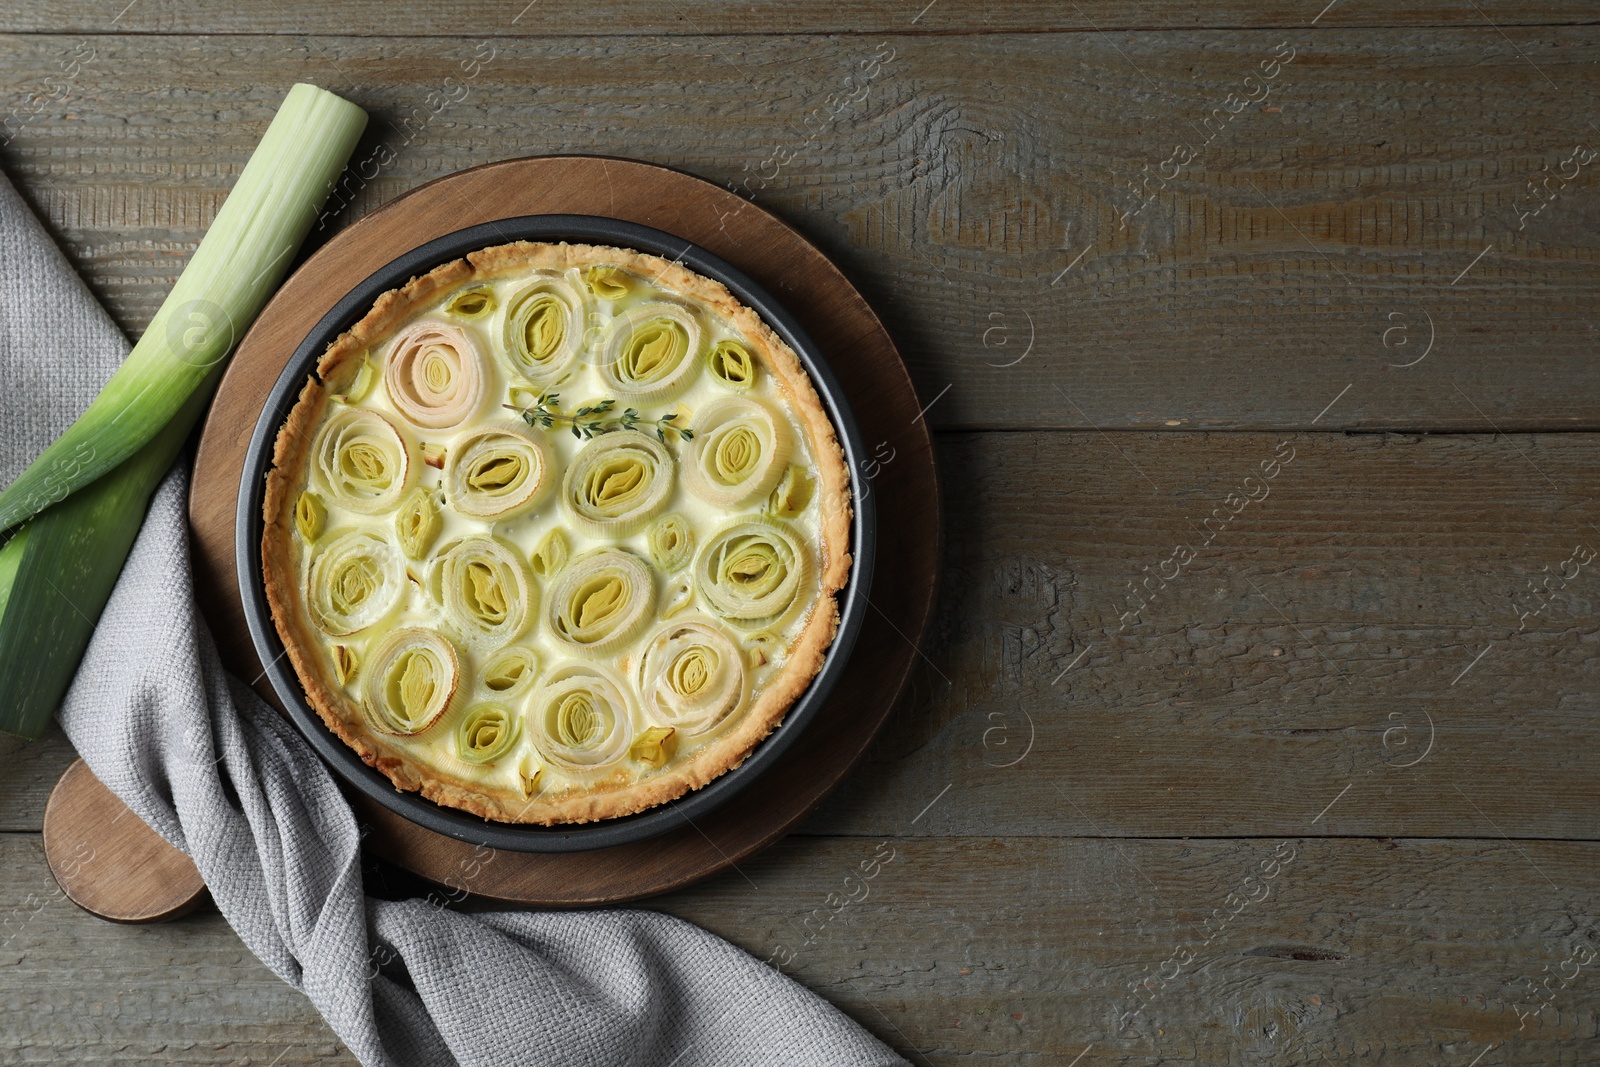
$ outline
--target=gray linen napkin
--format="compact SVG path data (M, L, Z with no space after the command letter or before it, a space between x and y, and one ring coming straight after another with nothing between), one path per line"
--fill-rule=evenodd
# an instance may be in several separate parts
M899 1057L823 1000L730 944L676 918L645 911L458 913L418 899L397 902L366 899L361 881L357 824L328 772L301 737L247 687L222 670L208 631L194 608L186 538L187 465L181 461L161 486L59 716L67 734L98 777L163 837L193 857L219 908L249 948L282 979L304 991L359 1059L367 1065L516 1065L903 1064ZM9 182L0 175L0 476L8 483L84 407L127 352L127 342L57 250Z

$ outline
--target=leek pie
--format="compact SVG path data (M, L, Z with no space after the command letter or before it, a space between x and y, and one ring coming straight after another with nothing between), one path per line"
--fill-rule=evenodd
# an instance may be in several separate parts
M818 671L839 623L836 597L848 572L849 476L834 429L798 357L722 285L659 257L621 248L522 242L479 250L380 296L367 315L326 349L279 432L265 491L264 584L275 624L310 703L332 731L398 787L490 819L551 825L623 816L676 798L736 766L775 728Z

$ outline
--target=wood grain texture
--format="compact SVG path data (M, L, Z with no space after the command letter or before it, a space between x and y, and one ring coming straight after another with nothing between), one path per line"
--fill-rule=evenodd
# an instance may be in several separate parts
M316 80L370 108L375 122L357 158L371 176L348 200L353 218L409 188L469 164L526 154L575 151L641 156L740 187L805 231L858 281L904 350L935 427L1578 429L1600 427L1592 313L1600 283L1600 184L1587 169L1524 226L1529 181L1554 175L1579 143L1600 141L1573 104L1600 90L1600 28L1480 28L1419 31L1181 31L909 37L632 37L523 40L125 36L88 41L96 53L57 100L58 66L80 37L0 36L4 92L35 117L18 124L0 162L59 231L100 293L130 332L147 322L290 82ZM1297 55L1270 83L1272 95L1230 117L1228 96L1260 92L1261 66L1286 39ZM1178 143L1197 153L1163 188Z
M1530 990L1583 947L1599 952L1600 855L1593 844L1410 840L1292 840L1276 878L1260 878L1279 840L1121 842L988 837L967 839L789 838L734 872L651 905L722 934L763 960L779 953L788 973L840 1006L916 1063L1065 1064L1093 1043L1084 1065L1369 1063L1383 1067L1429 1063L1463 1064L1494 1043L1501 1063L1580 1064L1595 1060L1599 974L1589 967L1564 989L1553 979L1545 1008ZM253 960L216 913L198 914L161 927L129 928L101 924L56 895L32 835L0 835L1 1009L7 1021L7 1062L98 1066L133 1062L299 1064L354 1063L303 999ZM1186 948L1195 956L1169 984L1140 993L1137 983L1173 969L1162 964ZM1236 890L1259 898L1224 920Z
M1520 613L1538 605L1527 585L1558 571L1579 543L1600 549L1600 515L1587 493L1600 478L1600 442L1587 435L1439 436L1075 433L944 435L939 454L947 517L947 572L937 593L938 611L909 695L842 793L806 824L807 833L890 834L921 807L929 784L955 783L950 798L911 833L1126 836L1282 833L1600 838L1600 773L1588 757L1600 744L1592 696L1600 686L1595 619L1600 579L1591 565L1524 623ZM47 791L72 754L57 736L7 750L19 773L4 780L6 829L37 829ZM1211 514L1286 441L1295 455L1257 500L1223 525ZM1199 555L1125 627L1131 583L1159 573L1180 542ZM1316 827L1304 825L1350 781L1360 783ZM1437 745L1422 763L1405 769L1427 737L1430 717ZM1025 748L1031 715L1036 742L1022 764L1000 771ZM890 525L883 552L897 551ZM1458 681L1478 652L1494 647Z
M950 796L914 833L1153 836L1291 834L1600 838L1600 723L1592 713L1600 678L1600 557L1585 567L1573 556L1600 552L1600 516L1589 490L1600 476L1600 441L1589 435L1473 436L1038 433L949 435L941 443L949 548L938 619L913 691L859 773L810 825L815 832L883 834L894 813L916 813L930 784L954 783ZM1351 791L1318 824L1311 820L1348 785ZM1229 494L1261 496L1235 512ZM1180 544L1196 554L1184 567L1173 562ZM1260 465L1291 455L1269 478Z
M490 898L539 905L589 905L635 899L685 885L741 861L795 827L850 770L882 725L902 688L931 615L939 558L939 506L930 435L903 363L870 307L814 246L773 216L695 177L634 161L583 156L510 161L464 171L400 198L339 235L288 279L245 336L217 391L196 453L189 508L197 595L226 663L272 698L239 605L235 543L237 502L248 440L274 383L300 342L333 304L378 266L437 236L496 219L543 213L607 214L663 229L722 256L780 298L832 367L866 441L893 439L897 462L871 484L875 505L901 522L893 548L873 570L868 614L832 695L791 748L729 803L648 841L572 854L522 854L485 849L426 830L364 798L356 801L371 852L437 882Z
M8 771L0 777L0 831L38 831L42 828L43 816L48 797L58 779L76 757L76 753L58 726L53 726L42 738L31 742L6 734L0 734L0 762Z
M158 1063L196 1067L229 1064L269 1065L348 1064L356 1062L306 999L260 964L216 912L205 910L172 923L149 926L120 926L97 919L67 900L48 872L40 839L37 834L0 834L0 1018L3 1022L2 1055L7 1064L71 1064L83 1067Z
M206 887L193 862L133 814L79 758L66 770L52 792L45 812L42 839L50 871L61 891L74 903L95 916L112 922L138 924L171 921L195 910L206 896Z
M0 20L3 31L96 34L245 34L481 37L659 35L710 36L815 33L966 33L1280 27L1412 27L1455 26L1575 24L1593 22L1593 9L1577 1L1476 5L1469 0L1436 0L1398 4L1329 3L1325 0L1279 0L1263 3L1217 0L1199 4L1182 0L1089 0L1067 4L1036 0L997 5L970 0L907 0L903 3L844 6L830 0L720 0L690 4L659 0L622 4L577 3L572 0L509 0L452 8L411 0L390 3L368 0L329 5L248 0L222 6L143 0L123 11L83 0L48 0L7 11Z
M1593 349L1600 201L1589 171L1519 230L1528 184L1597 136L1587 123L1600 40L1587 4L1383 3L1326 4L1113 2L877 6L644 4L501 6L186 4L142 0L121 17L75 0L53 0L0 15L0 111L23 110L0 136L0 165L40 210L130 333L147 323L292 80L313 80L353 97L376 116L360 158L395 155L352 199L340 225L425 181L488 160L552 150L637 155L748 188L843 265L901 343L936 428L1074 432L942 435L950 563L926 660L867 763L793 836L722 877L654 902L761 955L793 952L792 972L920 1063L1123 1064L1587 1064L1600 1061L1594 968L1543 1003L1537 985L1596 937L1595 605L1588 568L1544 608L1527 591L1596 537L1594 438L1569 431L1600 428ZM303 999L267 975L213 913L149 931L106 927L56 896L34 836L0 833L4 1060L71 1064L352 1062ZM1296 458L1139 615L1118 633L1129 590L1209 518L1293 429L1471 430L1462 436L1290 435ZM1133 219L1128 184L1153 174L1281 40L1299 49L1266 101L1242 111ZM1 747L0 828L33 830L70 748L58 734L34 746ZM1282 836L1299 850L1270 893L1209 933ZM487 37L496 56L440 114L429 104ZM863 900L827 917L883 840L897 851ZM864 99L821 121L875 53L891 49ZM96 57L59 96L60 62L85 43ZM1136 988L1195 951L1170 984ZM1414 760L1431 717L1436 747Z

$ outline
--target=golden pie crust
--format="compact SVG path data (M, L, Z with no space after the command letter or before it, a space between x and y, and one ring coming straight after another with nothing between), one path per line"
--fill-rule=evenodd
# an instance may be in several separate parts
M369 313L328 347L278 433L264 491L262 557L265 590L274 623L309 702L329 729L397 787L491 820L549 825L586 822L636 813L685 795L741 764L782 719L819 670L838 627L837 593L846 582L851 512L848 469L833 426L799 358L774 332L721 284L657 256L606 246L517 242L472 252L380 296ZM610 774L551 797L537 790L532 797L419 762L366 724L359 706L334 680L325 638L310 621L298 575L294 504L308 482L312 442L334 395L348 388L369 353L376 365L383 342L451 291L535 270L615 266L722 318L743 337L759 369L771 375L790 413L804 430L816 484L819 536L809 546L816 555L818 587L797 636L789 642L786 661L735 720L683 759L670 761L658 771L641 770L625 756Z

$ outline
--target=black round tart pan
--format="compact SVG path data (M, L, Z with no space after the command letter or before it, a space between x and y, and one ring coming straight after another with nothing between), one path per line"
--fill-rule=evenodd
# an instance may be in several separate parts
M818 713L840 678L867 613L875 545L875 514L861 465L867 450L843 389L816 346L785 308L741 271L705 249L660 230L612 218L582 215L531 215L472 226L437 238L380 267L341 299L299 345L271 391L250 439L241 481L235 531L236 566L247 624L265 675L294 724L341 779L395 813L430 830L476 845L522 852L577 852L633 843L672 831L726 803L781 756ZM327 346L368 312L378 296L471 251L521 240L612 245L661 256L717 281L758 314L799 356L830 416L849 467L852 496L851 570L838 598L841 624L820 670L777 728L737 767L681 798L633 815L561 828L494 822L399 789L330 731L310 706L270 616L261 567L262 502L275 439L300 390Z

